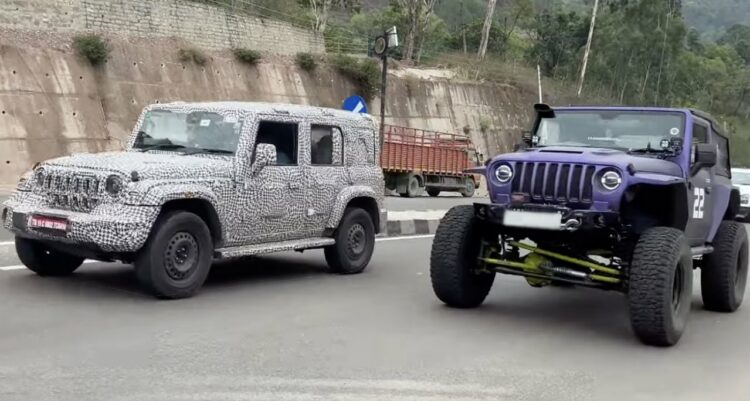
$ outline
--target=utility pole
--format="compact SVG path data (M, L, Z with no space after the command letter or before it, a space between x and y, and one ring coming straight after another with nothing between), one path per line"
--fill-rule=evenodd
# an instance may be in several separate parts
M583 63L577 96L579 97L581 96L584 84L588 61L591 49L595 27L596 18L598 11L599 0L595 0L587 43L583 61Z
M389 50L399 46L396 27L394 26L386 31L375 39L374 52L382 61L382 70L380 94L380 112L379 147L382 149L384 138L385 115L387 82L388 60L388 54Z

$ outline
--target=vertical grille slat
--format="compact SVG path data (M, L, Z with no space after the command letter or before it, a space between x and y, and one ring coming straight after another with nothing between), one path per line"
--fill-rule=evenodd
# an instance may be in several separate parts
M535 165L534 163L525 163L524 166L523 171L522 184L521 191L525 193L531 193L531 187L533 175L533 172Z
M571 166L567 164L562 164L561 171L557 183L556 199L560 201L566 201L568 198L568 186Z
M513 166L513 170L515 173L512 179L512 191L515 192L519 192L521 191L520 187L521 185L522 173L522 167L524 163L520 162L518 162Z
M583 168L581 165L574 165L572 168L572 172L570 180L568 195L568 199L572 202L576 202L580 201L581 180Z
M99 202L98 198L102 189L101 180L95 177L80 175L69 175L57 172L51 172L46 175L40 184L40 188L46 199L46 203L53 208L69 210L80 212L90 212Z
M543 163L539 163L535 165L533 179L532 190L531 194L534 199L541 199L542 197L544 181L546 173L547 165Z
M582 186L582 190L581 201L585 203L590 203L593 199L593 177L595 170L595 166L587 166L585 172L583 179Z
M544 184L545 188L543 196L546 201L554 200L555 194L555 186L557 178L558 168L558 163L550 163L548 167L545 177L545 182Z

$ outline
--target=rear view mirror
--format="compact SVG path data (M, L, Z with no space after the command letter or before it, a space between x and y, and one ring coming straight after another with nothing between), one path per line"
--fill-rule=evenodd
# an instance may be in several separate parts
M706 144L700 143L696 145L695 152L695 165L700 165L700 167L713 167L716 165L718 156L717 147L715 144Z
M256 146L254 160L251 167L251 173L253 176L258 174L263 168L267 166L274 165L277 163L277 153L275 145L262 143Z

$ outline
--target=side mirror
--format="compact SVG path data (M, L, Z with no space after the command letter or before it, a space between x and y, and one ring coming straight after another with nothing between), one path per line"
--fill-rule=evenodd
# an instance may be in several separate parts
M702 167L714 167L717 163L718 153L716 144L708 144L698 143L695 148L695 160L694 165Z
M254 176L258 174L263 168L267 166L274 165L277 163L277 153L275 145L262 143L256 146L254 160L251 167L251 174Z

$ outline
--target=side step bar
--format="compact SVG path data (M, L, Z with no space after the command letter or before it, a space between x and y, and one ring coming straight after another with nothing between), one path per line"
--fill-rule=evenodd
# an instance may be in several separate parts
M336 244L333 238L318 237L320 238L312 238L251 245L223 248L215 250L214 258L233 258L286 251L299 251L307 249L324 247Z

